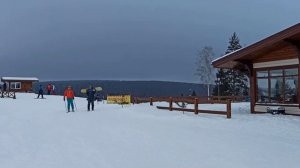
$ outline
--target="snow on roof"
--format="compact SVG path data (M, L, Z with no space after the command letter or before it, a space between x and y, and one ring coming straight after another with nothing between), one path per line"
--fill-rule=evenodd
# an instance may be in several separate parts
M218 61L220 59L227 57L227 56L239 51L243 49L244 48L239 48L241 49L238 49L234 51L220 57L213 60L212 62Z
M300 22L296 24L291 26L283 30L272 35L268 35L260 40L254 42L250 45L239 49L227 54L213 60L212 63L219 60L224 58L236 52L238 52L245 49L249 49L251 47L262 47L260 46L262 45L258 46L260 43L264 43L269 40L269 41L272 40L283 40L284 38L291 37L291 36L296 34L299 33ZM293 34L290 33L292 32Z
M14 81L12 80L19 81L38 81L39 79L35 77L2 77L1 80L10 81Z

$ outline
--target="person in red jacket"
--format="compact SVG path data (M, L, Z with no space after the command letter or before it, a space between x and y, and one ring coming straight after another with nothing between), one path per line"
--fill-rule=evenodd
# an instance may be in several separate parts
M68 86L66 90L64 92L64 98L63 96L64 102L67 97L67 104L68 112L70 112L70 105L72 108L72 112L74 112L74 102L73 102L75 97L74 92L71 87L72 86Z
M48 95L50 95L52 90L52 86L53 85L49 84L48 83L47 90Z

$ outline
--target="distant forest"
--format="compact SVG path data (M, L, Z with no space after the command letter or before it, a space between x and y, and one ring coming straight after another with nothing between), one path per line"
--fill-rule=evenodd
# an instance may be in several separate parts
M48 84L54 84L56 88L56 94L62 95L64 90L68 85L72 86L75 92L76 96L85 97L80 91L81 89L90 87L88 86L91 85L95 87L101 86L103 90L100 92L100 96L112 95L123 94L129 94L133 96L139 97L143 97L170 96L182 96L180 95L186 96L191 95L194 90L197 96L205 96L207 93L206 86L201 84L188 83L176 82L154 81L111 81L89 80L83 80L81 81L49 81L34 83L33 89L36 94L37 92L38 86L41 84L43 87L46 94L46 88Z

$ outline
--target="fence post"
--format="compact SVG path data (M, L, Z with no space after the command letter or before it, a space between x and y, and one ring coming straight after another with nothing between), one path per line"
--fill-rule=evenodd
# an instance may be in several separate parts
M16 95L14 91L13 94L13 99L16 99Z
M150 97L150 106L153 106L153 99L154 98Z
M227 118L230 119L231 117L231 100L227 100Z
M194 104L195 110L194 112L197 116L198 112L198 98L195 98Z
M169 99L169 110L172 111L174 109L172 107L173 99L171 96Z

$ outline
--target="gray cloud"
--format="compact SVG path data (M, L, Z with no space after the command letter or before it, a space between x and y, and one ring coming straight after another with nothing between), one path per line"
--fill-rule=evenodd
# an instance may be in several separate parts
M233 0L221 3L215 0L198 1L194 0L181 1L177 0L156 0L150 1L130 0L28 0L3 0L0 7L0 57L2 64L0 71L0 76L36 76L43 80L84 79L154 80L170 80L175 81L198 82L197 77L193 75L195 71L195 63L197 50L207 45L212 46L217 56L221 55L226 49L229 37L233 32L237 32L242 44L247 45L299 22L300 11L296 8L300 2L294 0L290 3L265 0L255 2Z

